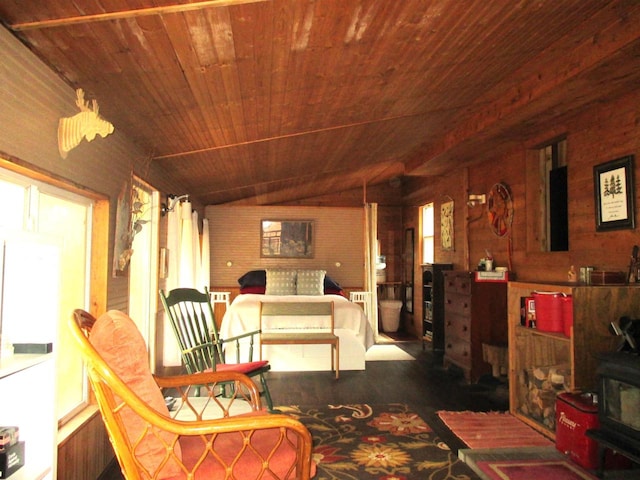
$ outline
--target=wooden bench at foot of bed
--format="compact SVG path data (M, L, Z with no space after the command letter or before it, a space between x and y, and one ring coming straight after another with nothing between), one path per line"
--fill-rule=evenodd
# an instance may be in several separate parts
M260 358L262 358L262 346L267 345L290 345L297 344L301 345L324 344L331 346L331 369L335 371L336 380L339 378L339 338L334 331L334 302L319 302L315 303L301 302L260 302ZM279 321L277 328L270 324L270 319L288 317L286 322Z

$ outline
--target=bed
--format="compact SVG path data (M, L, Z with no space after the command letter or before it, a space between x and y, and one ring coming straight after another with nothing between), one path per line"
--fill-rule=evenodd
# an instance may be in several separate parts
M325 302L329 300L334 301L335 333L340 337L340 370L365 370L365 353L374 342L373 332L360 305L351 302L340 293L340 286L323 274L316 274L320 277L308 282L304 279L308 272L324 272L315 270L298 270L295 274L302 273L301 277L296 276L296 285L293 290L267 288L270 279L272 284L276 283L275 276L266 270L265 286L261 286L262 276L258 275L257 285L247 285L246 274L238 280L241 294L236 297L225 313L220 326L220 334L224 338L259 329L259 310L260 302ZM269 360L273 371L322 371L331 369L331 358L326 345L265 345L262 357ZM313 283L322 280L323 288L316 285L311 288L304 287L298 288L300 284ZM227 352L227 361L235 357L234 352ZM294 330L296 325L290 325Z

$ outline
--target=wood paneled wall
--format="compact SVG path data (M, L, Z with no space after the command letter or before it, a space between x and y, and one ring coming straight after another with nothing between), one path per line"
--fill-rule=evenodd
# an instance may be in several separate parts
M324 268L332 278L343 286L362 286L364 277L363 230L363 208L281 207L220 206L210 206L205 208L205 217L209 220L210 238L210 270L212 287L238 287L237 279L249 270L278 267L309 268ZM315 254L313 259L276 259L260 257L260 220L269 219L305 219L314 221L314 248ZM227 266L228 261L232 262L232 266Z
M419 206L431 201L435 202L436 248L436 262L451 263L458 269L475 268L479 259L485 255L485 248L492 252L496 265L507 266L511 249L513 271L521 281L565 282L570 266L592 265L604 270L626 271L633 245L640 243L637 229L596 232L593 175L593 166L627 155L636 155L635 182L636 223L640 221L637 214L640 197L639 173L640 151L640 91L630 93L616 102L594 105L590 109L578 113L564 125L542 126L533 136L518 143L508 153L489 158L480 158L471 166L443 177L412 178L405 187L404 227L418 227ZM566 135L568 146L568 182L569 250L565 252L542 252L532 239L531 231L536 227L539 214L535 203L527 200L537 195L538 179L536 175L537 147L561 135ZM509 186L514 200L515 214L510 238L498 238L489 229L486 206L467 208L467 194L487 193L495 182L503 182ZM440 247L440 216L439 207L448 196L455 200L455 251L443 251ZM420 331L422 314L421 291L416 288L413 324L416 332ZM415 273L420 271L420 259L416 258ZM420 251L418 235L416 236L416 252Z

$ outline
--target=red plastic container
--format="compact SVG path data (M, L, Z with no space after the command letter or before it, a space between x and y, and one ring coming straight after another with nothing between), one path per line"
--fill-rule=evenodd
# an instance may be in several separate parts
M564 294L556 292L534 292L533 295L535 303L536 319L536 328L541 331L562 333L564 330L562 299L566 296Z
M571 294L561 298L562 307L563 325L563 331L565 336L571 337L571 329L573 325L573 300Z

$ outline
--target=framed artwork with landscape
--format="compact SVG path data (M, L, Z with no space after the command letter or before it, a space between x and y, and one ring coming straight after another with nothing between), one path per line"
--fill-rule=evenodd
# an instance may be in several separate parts
M596 217L596 231L602 231L635 228L634 201L635 197L634 186L634 158L632 154L618 159L594 166L594 186Z

